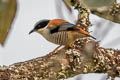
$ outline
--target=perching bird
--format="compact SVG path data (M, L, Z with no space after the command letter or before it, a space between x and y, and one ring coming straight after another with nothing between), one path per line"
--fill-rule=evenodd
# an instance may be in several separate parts
M38 22L36 24L33 30L30 31L29 34L33 33L31 32L36 32L41 34L45 39L53 43L57 44L61 46L61 45L65 45L65 47L71 47L71 43L75 41L77 38L90 37L94 38L95 40L95 38L89 35L89 33L80 28L77 28L76 25L70 23L65 20L61 19L55 19L51 20L41 20Z

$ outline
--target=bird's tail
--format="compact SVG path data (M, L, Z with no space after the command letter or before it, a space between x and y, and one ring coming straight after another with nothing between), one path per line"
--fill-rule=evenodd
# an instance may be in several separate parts
M96 38L88 34L90 33L80 28L80 33L85 34L87 36L92 38L96 40Z

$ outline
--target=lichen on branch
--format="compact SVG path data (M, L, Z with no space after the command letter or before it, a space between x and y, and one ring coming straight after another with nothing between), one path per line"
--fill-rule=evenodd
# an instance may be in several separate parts
M113 78L116 77L120 77L120 64L119 66L120 58L120 51L118 50L108 49L100 47L98 43L94 41L87 38L80 38L75 41L72 46L74 47L69 49L63 48L57 52L55 53L49 54L45 56L34 59L27 61L14 64L4 68L5 69L0 69L0 80L5 80L3 79L10 80L54 80L63 79L67 78L72 77L79 74L96 73L106 73Z

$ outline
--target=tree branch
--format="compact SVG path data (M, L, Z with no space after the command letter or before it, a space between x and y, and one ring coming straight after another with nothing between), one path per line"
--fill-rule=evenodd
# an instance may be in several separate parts
M118 23L120 23L120 3L116 3L112 5L112 6L100 8L91 10L92 13L99 16L111 21Z
M96 73L106 73L114 79L115 76L120 77L120 51L118 50L109 49L105 48L99 47L98 43L92 40L88 40L88 38L82 38L77 40L72 44L73 48L69 48L69 49L64 48L60 50L56 53L49 54L45 56L34 59L27 61L14 64L11 65L7 67L2 67L0 70L0 80L54 80L63 79L67 78L72 77L79 74Z

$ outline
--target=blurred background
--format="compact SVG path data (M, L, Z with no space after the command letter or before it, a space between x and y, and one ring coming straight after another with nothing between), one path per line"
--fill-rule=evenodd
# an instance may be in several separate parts
M71 11L70 11L62 1L63 0L17 0L17 11L15 19L12 25L12 28L9 34L8 38L4 47L3 48L0 44L0 65L9 65L14 63L32 59L38 57L43 56L47 54L56 48L59 45L56 45L47 41L40 35L36 33L30 35L28 34L31 29L33 29L35 23L40 20L43 19L53 19L58 18L65 19L72 23L75 23L77 19L78 12L72 8ZM90 34L98 39L96 40L99 41L101 47L109 48L120 49L120 28L120 24L114 23L99 17L94 15L90 14L90 20L93 26L89 28L89 31L93 31ZM73 78L65 79L68 80L105 80L107 74L95 74L91 73L93 74L82 74ZM120 80L120 78L116 78L116 80ZM120 3L120 0L118 0L119 1Z

